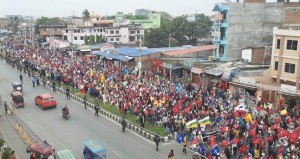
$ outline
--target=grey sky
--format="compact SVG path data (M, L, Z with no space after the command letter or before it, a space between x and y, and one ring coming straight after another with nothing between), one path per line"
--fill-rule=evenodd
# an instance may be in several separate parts
M42 16L71 16L74 9L75 15L80 16L83 10L86 9L97 12L101 15L112 15L119 11L127 13L134 13L134 9L142 8L154 10L159 11L164 11L176 16L178 15L195 13L197 9L197 13L204 13L208 15L212 14L212 10L215 3L224 2L224 0L0 0L0 17L3 17L5 15L11 15L13 14L33 16L37 17Z
M72 15L73 9L76 16L81 16L81 14L84 9L88 9L90 11L94 11L102 15L114 15L116 12L121 11L127 13L134 13L134 10L141 8L167 12L174 16L185 14L189 14L198 13L203 13L208 15L212 15L212 10L215 3L225 2L225 0L0 0L0 17L13 14L33 16L37 17L44 16L59 16L59 17ZM267 0L267 2L273 2L277 0ZM297 0L290 0L293 1L299 1Z

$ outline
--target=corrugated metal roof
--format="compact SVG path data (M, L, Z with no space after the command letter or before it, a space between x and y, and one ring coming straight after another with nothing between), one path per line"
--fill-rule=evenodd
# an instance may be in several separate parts
M140 55L142 56L151 54L156 53L161 51L156 50L144 49L139 50L138 48L131 48L123 47L125 48L110 49L107 51L112 52L118 52L118 54L128 56L134 57L138 57Z
M132 59L133 59L133 57L125 56L117 54L112 54L104 52L99 52L101 51L95 53L95 54L100 56L104 56L103 57L112 59L121 61L126 62L127 62Z
M169 56L173 56L186 54L191 53L204 51L211 50L212 50L216 47L213 45L206 45L204 46L199 46L186 49L182 49L173 51L166 52L162 54L164 54Z

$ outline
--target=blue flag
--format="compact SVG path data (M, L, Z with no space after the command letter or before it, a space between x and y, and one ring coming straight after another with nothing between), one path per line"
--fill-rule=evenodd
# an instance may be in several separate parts
M220 153L220 149L218 145L216 145L212 148L211 152L212 150L212 155L215 156L216 156Z
M203 145L204 144L200 144L200 146L198 152L203 155L204 153L205 155L205 149Z
M180 133L182 134L179 134L178 138L176 140L180 145L184 137L184 133Z

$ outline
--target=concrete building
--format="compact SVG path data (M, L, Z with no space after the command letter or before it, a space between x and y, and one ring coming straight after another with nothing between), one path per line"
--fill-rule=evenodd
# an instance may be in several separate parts
M84 45L85 43L84 39L85 39L86 35L87 37L91 36L95 36L95 41L97 37L99 38L104 36L105 32L105 28L96 27L88 26L75 26L71 25L63 29L62 33L63 39L68 41L74 44L79 45Z
M291 107L297 104L300 105L300 84L299 86L300 78L300 28L296 30L290 28L286 29L279 29L275 27L273 31L273 41L271 62L271 66L262 76L246 77L241 77L238 79L234 79L231 85L231 91L237 90L237 88L241 88L255 92L256 98L260 97L264 98L268 101L274 103L275 108L276 110L280 100Z
M105 29L105 38L106 42L121 44L137 44L139 41L139 39L140 37L143 42L144 38L144 28L140 25L125 25L121 26L111 27Z
M136 9L135 11L135 15L138 16L148 16L150 14L156 12L148 9Z
M214 51L214 59L222 61L228 61L240 58L242 49L250 47L258 47L272 44L272 31L273 27L296 26L300 26L300 2L278 2L266 3L266 0L237 0L236 2L228 3L222 3L215 6L213 10L216 14L213 15L212 18L215 22L213 25L212 37L214 38L213 42L216 47Z
M139 24L145 29L156 28L160 28L161 24L161 14L159 13L154 13L148 14L147 19L133 19L135 20L128 19L124 19L124 13L122 12L117 12L119 13L115 14L114 26L118 26L132 24Z
M65 25L45 25L43 26L39 26L39 30L41 38L52 37L62 38L63 29L67 28L66 27Z
M140 24L144 27L143 28L147 29L154 28L160 28L161 24L161 14L159 13L153 13L149 14L147 19L142 19L130 20L130 23L133 24Z

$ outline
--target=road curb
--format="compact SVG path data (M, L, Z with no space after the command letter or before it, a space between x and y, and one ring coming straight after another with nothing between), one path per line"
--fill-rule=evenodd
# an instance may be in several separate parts
M146 139L153 140L156 135L156 134L150 132L145 129L141 128L141 127L134 124L130 122L128 122L128 126L127 128L138 133L138 134ZM99 112L109 118L119 123L121 123L122 118L114 114L102 109L101 108ZM70 98L84 105L84 100L81 98L75 95L70 93ZM166 143L170 142L171 141L168 136L164 137L161 137L161 142ZM56 91L62 94L66 94L66 91L62 88L56 86ZM94 104L90 103L91 102L86 102L87 107L91 109L94 109ZM24 71L24 69L20 68L20 70L18 69L20 72L24 72L26 74ZM28 71L28 77L31 78L31 73L30 75ZM49 87L45 87L48 89L50 88L51 90L51 86ZM42 83L43 82L40 78L40 82Z
M130 122L129 123L127 128L131 130L136 132L137 133L141 136L149 140L153 140L155 136L155 134L148 131ZM100 109L99 113L117 122L117 123L121 123L122 119L122 118L112 113L103 109ZM70 93L70 98L82 104L84 104L84 100L81 98L77 96ZM161 141L164 143L166 143L170 142L169 137L161 137ZM87 102L87 107L91 108L89 109L94 109L94 104ZM63 94L65 94L65 90L62 89L57 87L57 91Z

